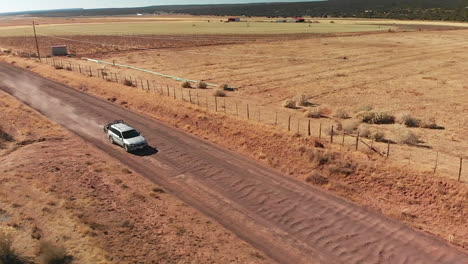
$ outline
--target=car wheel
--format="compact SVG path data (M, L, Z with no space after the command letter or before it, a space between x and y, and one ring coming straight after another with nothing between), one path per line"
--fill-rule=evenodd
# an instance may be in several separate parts
M113 140L112 136L109 136L109 142L112 144L114 144L114 140Z
M130 152L130 150L128 146L128 144L127 146L125 143L124 148L126 152Z

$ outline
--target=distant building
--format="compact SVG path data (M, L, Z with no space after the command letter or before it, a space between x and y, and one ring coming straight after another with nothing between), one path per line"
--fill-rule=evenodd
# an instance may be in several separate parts
M68 55L67 46L65 45L53 45L55 46L51 46L51 55L54 56L66 56Z
M240 22L240 18L230 17L232 18L228 18L228 22Z

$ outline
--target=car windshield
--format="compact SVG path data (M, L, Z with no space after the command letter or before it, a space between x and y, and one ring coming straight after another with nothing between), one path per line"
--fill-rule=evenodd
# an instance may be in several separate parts
M122 132L123 138L126 139L137 137L141 134L135 130L130 130L128 131Z

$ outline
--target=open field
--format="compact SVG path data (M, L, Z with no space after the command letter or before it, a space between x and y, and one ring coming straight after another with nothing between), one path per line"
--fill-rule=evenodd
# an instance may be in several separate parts
M260 161L280 170L291 177L326 189L345 198L374 209L386 215L428 232L435 234L460 246L466 247L466 202L467 185L409 167L385 161L375 156L356 152L343 151L339 148L321 141L326 145L325 149L319 148L315 137L302 137L278 131L272 131L270 127L228 116L221 113L216 114L201 107L168 98L155 93L151 93L96 78L84 78L78 73L60 70L28 60L19 59L16 64L60 82L64 82L84 92L95 95L114 103L119 106L131 109L155 118L180 129L206 139ZM320 152L324 154L322 161L317 160ZM323 181L313 181L314 177L322 177ZM206 156L195 154L190 155L197 155L197 160ZM190 180L192 192L194 189L194 182ZM160 136L154 135L154 139L161 141ZM216 179L231 179L235 174L230 177ZM227 188L224 193L228 192L229 187L222 187Z
M40 244L47 241L58 247L64 247L75 263L115 264L130 263L226 263L234 262L247 263L270 263L263 255L208 218L183 203L161 188L80 139L9 95L0 91L0 236L5 232L11 234L14 239L13 247L20 256L28 258L36 263L42 263L39 248Z

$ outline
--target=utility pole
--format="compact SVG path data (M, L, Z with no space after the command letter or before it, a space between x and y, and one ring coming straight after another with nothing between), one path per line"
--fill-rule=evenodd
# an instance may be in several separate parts
M36 33L35 23L34 21L32 22L33 26L34 34L36 46L37 52L38 57L41 62L41 58L40 54L38 41Z

